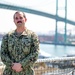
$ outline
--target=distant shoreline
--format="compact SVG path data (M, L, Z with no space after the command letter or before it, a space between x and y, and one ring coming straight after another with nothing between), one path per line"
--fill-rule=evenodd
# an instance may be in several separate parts
M62 44L58 43L54 43L44 42L40 42L40 44L49 44L56 45L67 46L75 46L75 44L68 44L60 43Z

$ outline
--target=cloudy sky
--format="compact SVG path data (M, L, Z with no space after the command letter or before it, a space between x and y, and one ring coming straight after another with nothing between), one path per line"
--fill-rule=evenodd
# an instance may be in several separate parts
M40 1L36 0L0 0L0 2L2 2L10 4L18 5L29 8L45 12L52 14L54 14L55 16L56 12L56 0L38 0ZM55 24L56 24L54 19L44 17L33 14L30 14L25 12L26 14L27 20L26 27L36 32L45 33L52 33L55 29ZM1 9L0 7L0 23L1 27L0 28L0 32L7 32L14 29L15 27L15 25L13 21L13 13L14 15L15 11L5 9ZM75 11L75 7L74 9L75 5L75 0L67 0L67 18L70 20L75 21L75 15L74 17ZM65 17L65 8L64 10L65 4L65 0L58 0L59 4L58 2L59 8L58 15L62 17ZM64 32L64 28L65 24L62 22L58 22L58 31L63 32ZM75 33L75 29L74 25L67 24L67 28L68 32L72 31L70 32Z

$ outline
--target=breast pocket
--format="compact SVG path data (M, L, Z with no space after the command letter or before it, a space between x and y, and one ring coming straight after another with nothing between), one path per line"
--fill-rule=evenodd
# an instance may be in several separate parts
M14 45L14 44L13 40L8 40L8 50L10 50L11 51Z
M24 40L22 44L22 47L25 54L29 54L30 53L31 41L31 40L27 38L25 39Z

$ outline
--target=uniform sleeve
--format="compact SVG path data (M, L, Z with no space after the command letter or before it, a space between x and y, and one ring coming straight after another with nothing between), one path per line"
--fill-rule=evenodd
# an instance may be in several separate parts
M32 41L31 47L31 51L29 55L24 59L21 61L20 62L22 65L22 67L33 66L33 65L38 58L39 50L39 40L37 35L33 33L31 37Z
M5 65L11 67L9 66L13 63L12 62L9 55L8 48L8 39L7 35L5 35L2 40L1 47L1 59L2 61Z

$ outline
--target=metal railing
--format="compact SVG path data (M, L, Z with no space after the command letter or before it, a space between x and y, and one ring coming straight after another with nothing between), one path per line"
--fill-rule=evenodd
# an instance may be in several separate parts
M74 73L75 69L74 67L75 65L75 57L61 57L59 58L52 58L42 59L38 59L34 66L35 75L74 75L75 71Z
M75 75L75 57L61 57L59 58L50 58L42 59L38 59L34 65L34 69L35 75ZM0 64L0 75L2 75L2 73L4 69L5 66L2 64L2 61Z

